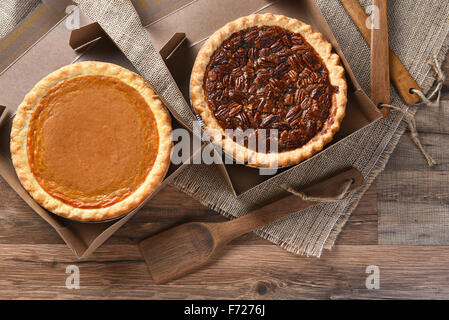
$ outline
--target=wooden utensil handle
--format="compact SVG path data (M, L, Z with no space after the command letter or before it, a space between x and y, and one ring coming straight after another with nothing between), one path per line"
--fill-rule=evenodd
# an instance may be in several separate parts
M317 201L306 201L294 195L290 195L271 203L259 209L254 210L239 218L226 222L211 224L210 227L217 235L215 238L225 243L237 237L274 222L310 207L321 203ZM305 194L313 196L324 196L331 197L340 193L342 189L346 186L348 181L352 182L347 192L351 192L364 184L364 178L358 170L352 168L330 178L315 184L303 190Z
M371 79L371 99L376 106L390 103L390 88L389 65L388 21L387 12L387 0L373 0L372 2L374 10L379 11L372 14L379 17L374 17L371 30L371 71L370 75ZM382 112L385 118L389 116L389 108L382 108Z
M419 97L415 94L411 93L409 89L420 89L419 85L416 82L391 48L390 47L389 52L390 78L404 102L408 105L414 104L419 101ZM371 30L366 26L367 16L363 8L357 0L340 0L340 1L346 10L360 32L367 43L370 45L371 34Z

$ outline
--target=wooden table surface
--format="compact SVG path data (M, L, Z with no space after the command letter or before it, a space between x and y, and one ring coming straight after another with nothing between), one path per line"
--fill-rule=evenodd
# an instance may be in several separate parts
M36 298L91 299L125 298L142 299L249 299L380 298L449 298L449 245L419 246L410 244L398 245L379 245L377 204L382 197L382 190L377 190L375 182L352 215L332 250L324 252L320 259L296 256L252 234L244 235L230 244L208 265L197 272L166 285L157 285L152 281L136 244L144 238L155 232L184 221L223 220L220 216L173 188L168 187L85 261L78 261L52 228L48 225L25 204L0 177L0 299ZM80 269L80 289L66 289L66 267L74 264ZM378 266L380 271L380 288L368 290L365 283L367 277L366 268L371 265ZM449 92L446 81L441 109L449 117ZM417 157L414 161L417 167L422 167L422 176L427 174L424 159ZM433 185L448 184L447 173L432 181ZM439 150L444 159L449 159L449 150ZM449 58L443 66L445 73L449 74ZM447 132L432 132L425 135L446 135L447 140ZM418 187L411 192L422 194ZM416 119L419 127L420 119L419 110Z

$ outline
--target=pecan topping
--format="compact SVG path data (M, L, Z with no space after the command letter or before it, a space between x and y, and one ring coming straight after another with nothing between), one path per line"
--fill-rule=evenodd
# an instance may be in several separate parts
M293 33L283 28L270 26L248 28L232 34L213 54L207 67L203 85L208 104L220 125L225 129L237 129L241 130L252 129L264 130L278 129L277 139L279 152L295 149L304 145L322 129L329 115L333 93L339 89L330 85L328 71L321 59L315 51L300 34ZM267 145L270 141L269 132L266 133Z

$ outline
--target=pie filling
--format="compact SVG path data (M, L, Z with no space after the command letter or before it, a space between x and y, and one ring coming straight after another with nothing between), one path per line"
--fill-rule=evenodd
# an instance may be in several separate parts
M319 56L313 48L301 35L276 26L256 26L233 33L214 53L210 59L204 78L203 87L208 105L222 129L236 129L244 132L249 129L254 129L251 134L245 137L243 142L246 147L252 148L251 143L248 147L248 138L252 135L266 139L266 147L258 152L270 152L270 140L276 139L278 152L293 150L303 146L321 131L329 115L332 104L332 95L339 88L331 86L327 69ZM270 136L268 129L277 129L277 135Z
M47 92L40 100L30 120L27 141L27 153L31 170L39 184L48 194L73 207L88 209L107 207L124 199L138 189L146 179L156 159L158 147L158 135L155 118L148 104L138 91L115 77L99 75L82 75L61 82Z

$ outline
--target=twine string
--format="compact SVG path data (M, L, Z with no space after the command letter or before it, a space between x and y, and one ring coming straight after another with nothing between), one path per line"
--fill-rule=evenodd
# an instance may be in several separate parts
M354 183L354 179L350 179L346 180L344 184L342 185L342 189L337 195L329 197L313 196L308 195L302 192L296 190L289 186L284 184L280 185L280 187L294 195L299 197L303 200L305 201L324 202L329 202L338 201L344 199L348 192L350 187Z
M439 64L436 56L433 56L433 59L429 63L435 71L437 75L437 84L435 88L427 97L421 90L417 89L411 89L411 92L417 94L420 98L422 103L430 107L439 107L440 103L441 91L443 84L445 80L445 76L442 71L440 64ZM402 113L410 131L411 139L419 149L425 158L430 168L435 165L437 163L424 148L419 138L416 123L414 116L411 112L404 108L389 104L381 104L381 107L384 107L396 110ZM436 94L436 100L432 102L431 99L435 97Z
M433 166L437 163L431 156L424 148L419 138L416 125L416 120L415 122L414 116L410 111L403 109L400 107L393 105L386 104L382 104L381 107L385 107L393 109L403 113L405 119L407 123L409 128L412 141L414 142L421 152L425 158L430 168L431 167Z
M440 64L439 64L436 56L433 56L433 58L429 63L435 71L437 75L437 84L434 90L426 97L422 91L417 89L411 89L411 93L412 92L418 95L421 99L423 103L431 107L437 107L440 105L441 91L443 85L446 78L443 72L442 71ZM437 95L437 97L434 102L429 101L436 95Z

